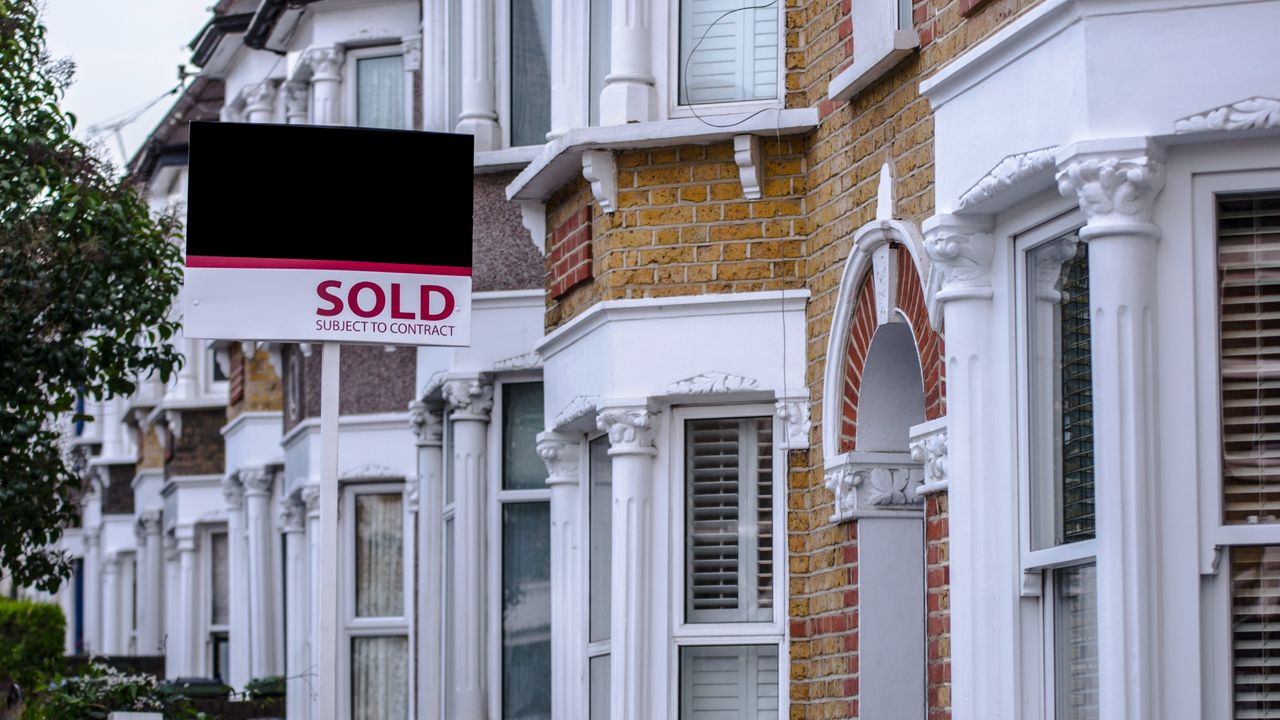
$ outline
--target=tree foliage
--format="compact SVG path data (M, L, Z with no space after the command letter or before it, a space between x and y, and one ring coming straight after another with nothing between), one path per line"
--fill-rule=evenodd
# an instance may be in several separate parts
M70 573L69 559L54 549L64 527L76 524L79 480L62 451L56 420L74 412L77 396L101 399L133 392L136 378L156 373L165 381L181 359L170 343L178 328L169 311L181 284L181 252L176 242L176 220L152 214L145 202L129 184L116 178L111 166L72 136L74 117L58 108L69 72L49 60L36 0L0 0L0 404L0 572L23 584L52 590Z

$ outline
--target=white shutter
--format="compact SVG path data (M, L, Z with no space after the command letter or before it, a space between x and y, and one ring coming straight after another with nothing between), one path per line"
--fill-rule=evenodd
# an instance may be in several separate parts
M1219 196L1218 201L1218 262L1220 293L1220 339L1224 516L1225 523L1276 522L1280 517L1280 192Z
M740 501L739 420L698 420L689 422L687 427L688 479L688 566L687 571L689 620L732 620L740 606L740 542L739 523Z
M680 7L681 16L680 63L682 104L700 104L777 98L779 57L778 36L778 5L757 9L742 9L761 4L755 0L682 0Z
M686 647L681 650L681 683L680 720L740 720L747 717L756 720L777 720L779 707L778 664L777 646L722 646Z
M1275 546L1236 547L1231 551L1233 682L1233 717L1237 720L1264 718L1280 718L1280 547Z

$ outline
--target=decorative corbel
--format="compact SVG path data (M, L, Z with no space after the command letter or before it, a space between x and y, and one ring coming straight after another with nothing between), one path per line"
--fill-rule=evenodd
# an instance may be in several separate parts
M812 426L810 412L810 402L807 390L793 390L775 401L775 415L783 422L784 432L778 444L782 450L807 450L810 446L810 437Z
M756 200L762 198L762 175L760 141L758 136L750 134L734 135L734 158L739 170L739 175L744 197L749 200Z
M593 196L604 212L611 213L617 210L617 174L615 158L611 150L587 150L582 154L583 176L590 183Z

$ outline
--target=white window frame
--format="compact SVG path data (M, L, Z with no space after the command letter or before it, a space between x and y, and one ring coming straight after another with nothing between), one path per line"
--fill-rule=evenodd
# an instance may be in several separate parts
M415 526L404 498L404 482L380 479L371 481L345 481L340 490L340 568L343 579L340 597L342 624L340 640L342 644L339 654L339 700L342 717L352 717L351 697L353 691L351 646L353 638L403 636L407 644L407 656L412 667L413 649L410 616L413 611L413 531ZM355 496L365 494L399 494L402 499L403 545L402 612L400 616L376 617L356 617ZM416 683L411 667L408 671L407 701L407 713L413 712Z
M232 372L229 359L225 374L228 378L224 380L216 380L214 376L215 368L218 368L217 350L211 346L206 346L202 343L196 343L196 347L200 348L202 366L200 370L201 388L205 396L229 396L229 382ZM245 358L246 364L249 358Z
M1038 662L1041 691L1038 701L1041 718L1055 719L1057 704L1056 687L1055 580L1053 570L1097 563L1099 542L1096 536L1092 539L1035 549L1032 534L1033 498L1031 414L1031 396L1029 347L1031 343L1028 296L1029 283L1027 267L1030 252L1086 224L1084 217L1077 208L1012 235L1012 292L1015 320L1013 336L1017 398L1016 408L1019 545L1023 597L1040 599L1037 613L1039 629L1031 640L1039 643Z
M403 63L405 55L402 41L396 41L374 45L346 48L343 72L343 110L342 114L344 125L350 127L358 127L358 77L357 66L359 60L386 57L399 56ZM407 79L408 75L407 68L402 67L402 75L401 79L406 96L404 111L406 117L402 119L403 126L400 130L412 130L412 88Z
M1216 201L1218 195L1280 190L1280 156L1273 155L1273 167L1222 172L1190 172L1191 207L1190 252L1193 271L1195 319L1194 346L1198 375L1195 382L1197 411L1205 420L1196 424L1198 466L1201 557L1197 559L1207 584L1200 620L1204 629L1203 694L1206 716L1231 717L1234 698L1232 672L1231 585L1231 549L1243 546L1280 545L1280 524L1227 525L1222 522L1223 501L1222 492L1220 369Z
M787 566L785 506L787 465L785 452L780 446L786 431L770 404L744 404L736 405L672 407L668 459L670 510L672 539L669 562L670 611L672 620L671 640L668 651L668 717L679 718L681 681L680 650L688 646L729 646L764 645L778 648L779 719L787 718L789 711L789 645L787 633ZM772 621L692 623L685 617L686 597L685 559L688 540L685 495L685 425L688 420L709 419L771 417L773 428L773 552L774 564Z
M512 373L495 379L493 408L490 417L487 442L487 490L486 510L488 527L487 538L490 550L487 554L488 562L488 608L487 617L489 645L488 671L489 717L502 718L502 566L503 562L502 543L502 505L543 501L550 508L551 489L547 486L534 490L507 490L502 488L503 477L502 454L505 390L507 385L544 382L541 373Z
M452 544L446 543L447 530L456 517L456 490L450 496L450 490L453 486L452 469L453 438L450 411L446 410L442 415L442 447L441 470L442 475L441 502L442 506L438 545L443 552L441 567L441 584L437 590L440 594L440 614L441 629L438 669L441 692L438 701L438 718L449 718L456 689L447 682L448 674L447 669L453 665L454 659L447 654L449 649L446 635L453 626L452 610L455 603L453 590L457 580L457 567L454 558L457 540L456 524L453 525L454 535ZM447 567L453 562L452 585L448 581ZM453 638L456 644L456 633Z
M785 42L786 26L785 18L786 0L775 0L778 13L778 61L776 97L771 99L699 104L682 104L680 96L680 80L685 64L680 45L681 8L682 0L670 0L668 24L667 87L666 111L669 118L705 117L731 115L746 115L768 109L783 109L785 105L786 81L786 46Z
M226 535L227 541L227 551L228 571L230 567L233 540L227 522L199 525L197 538L199 574L196 590L201 598L199 626L203 648L200 654L203 667L201 674L207 677L213 677L214 669L214 648L213 637L215 633L226 634L228 638L228 649L230 653L230 603L235 601L231 589L229 576L228 593L229 612L227 624L216 625L212 622L213 596L212 574L213 570L212 537L218 534ZM231 678L223 678L223 683L229 683Z

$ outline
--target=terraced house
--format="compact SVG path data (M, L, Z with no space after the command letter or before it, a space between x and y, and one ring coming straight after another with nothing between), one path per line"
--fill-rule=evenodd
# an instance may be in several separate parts
M344 714L382 718L1165 718L1278 716L1274 620L1279 606L1272 394L1274 240L1280 223L1280 54L1276 0L421 0L220 3L194 48L203 72L142 156L156 199L183 198L180 128L190 105L214 104L224 121L342 124L474 134L475 318L472 348L345 352L342 421ZM174 384L119 401L85 432L97 483L68 549L84 557L73 637L118 654L166 651L169 673L289 677L288 716L313 716L317 606L314 503L318 463L318 349L264 342L189 346L190 363ZM432 168L404 168L425 199L421 242L432 242L430 207ZM326 203L340 201L343 178L292 178L280 167L281 182L320 182ZM134 504L115 498L118 476L134 483Z

